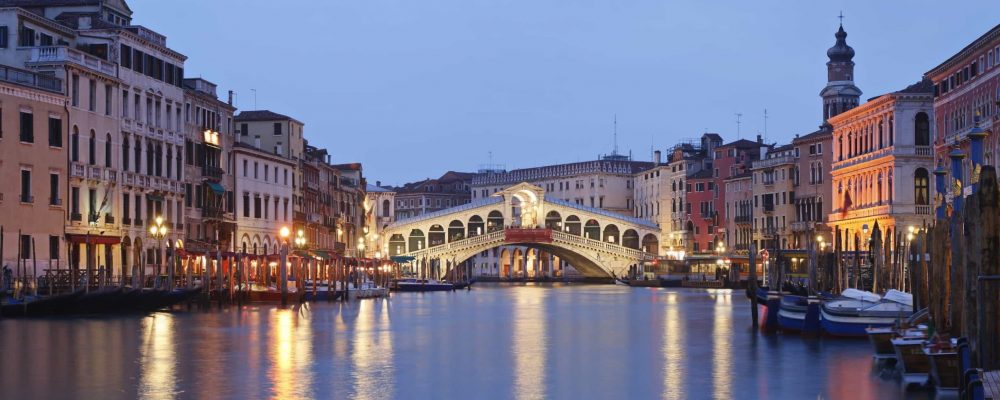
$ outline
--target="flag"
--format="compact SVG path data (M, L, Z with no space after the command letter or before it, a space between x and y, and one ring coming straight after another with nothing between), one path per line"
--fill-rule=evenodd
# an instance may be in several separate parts
M844 201L844 203L842 209L842 215L846 215L848 211L852 204L851 198L849 192L845 192Z

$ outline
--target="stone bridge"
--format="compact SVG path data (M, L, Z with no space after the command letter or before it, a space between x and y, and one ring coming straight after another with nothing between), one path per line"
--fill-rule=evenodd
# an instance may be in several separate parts
M659 245L659 228L654 223L608 211L555 199L547 199L543 188L526 183L520 183L482 199L463 205L395 222L382 232L388 239L382 251L392 256L413 256L418 266L435 265L438 276L485 250L507 245L516 245L539 249L555 255L568 262L586 277L622 276L631 266L656 258Z

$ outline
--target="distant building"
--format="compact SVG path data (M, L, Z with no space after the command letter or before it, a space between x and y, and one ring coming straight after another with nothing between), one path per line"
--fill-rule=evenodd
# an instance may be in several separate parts
M277 254L280 248L279 231L282 227L292 228L293 220L293 206L292 202L294 194L293 183L297 164L288 158L241 143L236 143L233 148L233 156L236 167L234 190L236 194L236 250L251 254Z
M797 158L795 201L795 219L791 226L792 232L792 248L805 249L810 240L815 240L817 234L823 238L824 243L832 243L832 236L826 223L832 204L831 198L832 188L830 177L833 157L832 140L832 130L825 126L812 133L795 138L792 142Z
M470 187L473 181L473 173L449 171L436 179L431 179L405 184L395 189L395 220L415 217L424 214L468 203L472 197Z
M757 249L788 249L793 244L790 226L795 217L795 187L797 163L795 149L792 145L783 145L775 148L766 154L763 159L752 162L754 206L753 211L754 239Z
M381 254L384 257L388 256L388 238L383 236L383 230L394 221L395 209L395 199L396 193L394 189L390 187L384 187L379 180L374 185L368 184L366 188L365 211L366 226L368 227L370 241Z

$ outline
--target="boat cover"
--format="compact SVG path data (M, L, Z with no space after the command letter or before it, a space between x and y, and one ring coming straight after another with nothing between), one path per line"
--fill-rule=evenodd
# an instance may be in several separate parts
M912 294L904 292L899 291L894 289L890 289L884 297L884 299L890 301L902 304L913 307L913 298Z
M841 293L841 296L848 298L859 300L867 302L878 302L882 299L879 296L871 292L858 290L852 288L848 288Z

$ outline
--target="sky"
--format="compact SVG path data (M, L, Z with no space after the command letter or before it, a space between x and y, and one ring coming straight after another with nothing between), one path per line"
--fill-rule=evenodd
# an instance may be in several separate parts
M310 144L329 149L335 163L362 162L368 181L394 185L439 176L449 170L474 171L491 162L510 169L594 159L613 150L616 118L618 151L643 162L651 159L652 148L665 150L680 141L716 131L728 141L766 133L767 142L788 143L795 135L813 132L822 121L820 91L826 84L826 50L833 45L841 11L848 42L856 51L855 83L864 92L863 99L904 88L1000 22L1000 0L961 1L962 8L943 7L940 1L912 0L754 0L321 0L130 0L134 22L168 36L168 46L188 56L185 66L186 77L202 77L217 84L221 100L233 89L239 110L269 109L305 122L305 135Z

